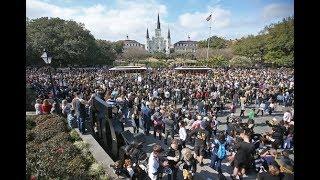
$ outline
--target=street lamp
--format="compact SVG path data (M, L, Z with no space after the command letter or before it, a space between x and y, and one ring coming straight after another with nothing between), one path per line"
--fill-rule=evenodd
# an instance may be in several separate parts
M41 57L48 66L50 66L52 58L52 56L49 56L45 49L43 51L43 55L42 53ZM50 79L52 87L53 93L53 98L56 102L57 103L58 103L55 98L56 96L54 95L56 95L53 81L51 73L51 69L52 68L48 67L49 71Z

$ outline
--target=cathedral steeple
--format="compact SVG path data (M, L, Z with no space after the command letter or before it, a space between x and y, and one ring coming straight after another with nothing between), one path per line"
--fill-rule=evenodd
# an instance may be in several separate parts
M150 38L149 37L148 27L147 29L146 38Z
M160 25L159 12L158 14L157 25L157 29L160 29Z
M170 39L170 29L168 29L168 34L167 38Z

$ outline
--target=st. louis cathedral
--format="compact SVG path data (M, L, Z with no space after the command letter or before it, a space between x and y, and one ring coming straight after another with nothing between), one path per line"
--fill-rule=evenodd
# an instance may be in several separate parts
M171 40L170 36L170 32L169 28L168 31L167 38L163 38L161 35L161 29L159 15L158 13L157 26L157 27L155 30L155 37L152 37L150 40L149 35L148 29L147 27L146 39L146 43L145 48L148 52L152 53L157 52L162 52L168 54L170 54Z

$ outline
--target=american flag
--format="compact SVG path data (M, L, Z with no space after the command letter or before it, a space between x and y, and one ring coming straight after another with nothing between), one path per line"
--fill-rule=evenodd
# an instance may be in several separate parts
M212 15L211 13L206 19L206 21L209 21L211 19Z

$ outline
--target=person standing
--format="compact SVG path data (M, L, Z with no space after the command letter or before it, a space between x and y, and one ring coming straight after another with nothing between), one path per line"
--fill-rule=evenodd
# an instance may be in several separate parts
M172 173L170 174L168 174L168 180L175 180L177 179L177 175L178 169L180 162L179 164L181 157L181 153L178 147L179 147L179 144L177 139L173 139L167 153L167 156L169 167L172 171Z
M133 113L132 114L132 118L134 133L139 133L139 126L140 128L139 117L141 115L139 115L137 107L134 107Z
M194 147L195 154L196 158L201 166L203 166L203 157L205 154L206 145L209 143L209 133L206 129L207 125L208 125L206 121L202 121L200 125L200 128L198 128L190 132L190 137L195 134L196 135Z
M179 131L179 140L180 138L182 148L185 148L186 147L186 143L185 145L187 136L185 125L187 124L183 121L182 121L180 122L179 123L179 128L180 126Z
M149 135L150 128L151 124L151 111L149 107L149 103L147 101L146 105L143 105L141 109L142 119L144 129L144 133L145 135Z
M77 93L76 91L75 97L72 101L72 104L74 108L76 117L77 119L79 131L83 134L85 133L85 119L87 115L86 113L85 102L82 98L83 98L82 93L78 91Z
M163 120L165 127L165 136L164 143L167 144L168 142L168 137L170 134L171 139L174 139L174 123L175 123L173 119L172 114L169 112L167 112L167 114L166 112Z
M226 155L227 145L226 137L225 137L224 133L221 133L217 139L215 139L212 145L213 147L211 159L210 167L217 170L218 172L222 172L221 169L221 163L224 158L225 160Z
M245 174L245 170L248 169L250 164L251 160L253 160L254 148L254 143L253 145L250 141L249 135L250 137L250 130L248 129L243 129L240 134L240 138L244 140L243 141L237 143L235 149L236 147L237 151L234 157L234 168L233 173L231 176L232 179L235 179L238 174L241 179L244 174Z
M153 150L151 154L150 155L148 162L148 175L151 180L158 180L159 176L159 175L162 171L163 167L168 165L168 163L169 162L165 161L162 163L160 162L159 157L160 154L163 150L160 145L157 144L153 146Z
M159 138L160 141L162 137L163 126L164 126L162 119L162 115L160 111L160 108L156 108L156 112L151 116L151 120L153 121L154 129L154 137L156 140L156 135L158 132Z
M245 108L245 104L246 98L242 95L240 98L240 104L241 108L240 117L243 117L244 116Z

